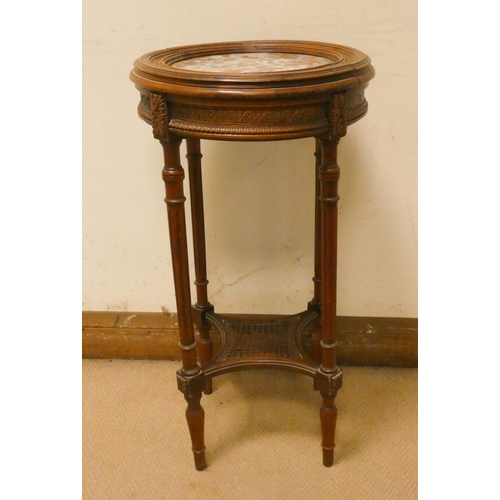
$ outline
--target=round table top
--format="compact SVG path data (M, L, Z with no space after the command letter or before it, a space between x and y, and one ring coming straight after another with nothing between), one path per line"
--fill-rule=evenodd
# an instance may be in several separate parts
M299 88L309 89L313 85L317 91L341 91L371 80L374 74L370 58L360 51L346 46L318 42L288 41L254 41L205 44L176 47L155 51L144 55L135 61L131 76L132 81L138 86L149 90L181 95L215 96L219 97L224 95L235 97L239 94L246 96L261 97L268 97L279 94L296 93Z
M156 138L167 140L172 136L230 140L276 140L315 136L342 137L346 132L346 128L366 114L368 108L363 91L375 74L369 57L358 50L343 46L318 42L286 41L255 41L216 43L169 48L145 54L135 61L130 77L140 92L139 116L153 127L153 133Z

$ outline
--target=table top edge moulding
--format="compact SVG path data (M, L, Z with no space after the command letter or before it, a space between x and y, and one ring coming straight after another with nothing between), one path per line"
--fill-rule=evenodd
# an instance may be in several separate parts
M188 403L186 414L196 469L202 470L206 467L204 437L204 411L200 403L202 395L212 393L212 378L234 371L261 368L290 370L313 378L313 386L321 395L323 403L320 409L323 461L324 466L333 466L337 412L334 400L342 384L342 369L337 365L336 336L338 189L340 170L337 160L337 146L350 125L365 115L368 107L363 93L375 73L369 57L354 48L318 42L280 40L214 43L171 48L148 53L136 60L130 76L140 93L138 116L152 126L153 135L162 145L164 156L163 179L165 186L169 233L180 340L182 367L177 373L178 387ZM269 321L237 319L216 312L209 300L207 271L201 159L201 139L248 141L286 140L306 137L315 138L315 163L311 165L311 180L315 179L314 222L314 295L303 312ZM180 147L183 140L186 144L195 274L196 303L192 304L184 190L185 173L180 158ZM221 340L218 352L214 352L210 330L218 332Z
M345 96L342 112L348 126L366 114L368 105L364 97L364 90L375 74L369 57L358 50L348 47L317 42L284 41L252 41L194 45L165 49L148 53L136 60L130 76L142 96L137 110L140 117L152 126L155 137L166 136L170 133L185 137L194 136L207 139L228 140L267 140L290 139L332 134L334 108L333 95Z

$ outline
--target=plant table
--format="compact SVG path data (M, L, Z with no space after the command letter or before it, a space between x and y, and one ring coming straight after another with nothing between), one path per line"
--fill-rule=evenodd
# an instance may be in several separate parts
M130 76L140 93L139 116L152 126L154 137L160 141L164 152L163 178L166 188L166 199L183 367L177 373L178 385L188 404L186 413L196 468L201 471L206 467L204 437L204 411L200 403L202 393L211 394L213 377L238 370L261 368L272 368L290 370L312 377L323 401L320 412L324 466L332 466L337 412L334 400L342 382L342 371L336 362L336 308L338 184L340 171L337 162L337 145L349 126L368 112L363 92L375 74L369 58L360 51L344 46L315 42L289 41L247 41L186 46L155 51L137 59ZM200 139L240 141L288 140L306 137L315 138L316 173L314 294L305 311L273 321L239 320L216 313L208 298ZM197 301L192 307L191 302L183 183L185 175L180 160L180 147L182 140L186 141L192 216ZM213 328L221 334L221 347L215 354L209 332ZM307 331L310 335L309 356L303 346ZM199 331L199 341L195 338L194 323Z

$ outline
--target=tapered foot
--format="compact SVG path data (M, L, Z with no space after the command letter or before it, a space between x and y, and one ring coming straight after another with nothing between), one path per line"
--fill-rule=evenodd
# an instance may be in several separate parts
M197 451L193 450L195 464L195 468L199 471L203 470L207 467L206 463L205 454L205 450L199 451Z
M334 460L334 451L333 449L323 448L323 464L325 467L329 467L333 466Z
M188 406L186 413L186 417L192 442L192 448L196 470L203 470L206 468L204 438L204 419L205 415L202 406L200 405L201 393L190 396L185 396Z
M337 415L337 409L334 403L335 395L327 395L323 394L323 405L320 410L320 414L322 433L323 464L323 465L329 467L333 465L334 459L335 434Z

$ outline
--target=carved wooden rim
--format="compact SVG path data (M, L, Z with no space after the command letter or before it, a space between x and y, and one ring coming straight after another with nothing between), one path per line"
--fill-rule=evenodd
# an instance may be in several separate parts
M322 76L347 73L367 67L370 63L370 59L364 54L358 50L348 47L317 42L275 41L248 41L211 44L193 45L155 51L144 55L135 62L134 66L137 70L153 75L190 80L194 80L238 82L245 81L261 82L291 80L302 80L308 78L318 78ZM198 57L238 53L292 53L322 57L330 60L331 64L290 71L242 73L216 73L188 70L173 66L176 62Z
M277 87L285 88L315 85L319 91L327 91L334 85L335 89L351 87L372 79L374 74L370 58L357 49L340 45L319 42L283 40L279 41L248 41L193 45L164 49L148 53L136 60L130 78L140 87L152 90L188 95L196 89L203 91L217 87L219 92L240 92ZM173 66L177 62L196 57L237 53L267 53L306 54L329 59L331 63L307 68L284 71L266 71L242 73L196 71Z

